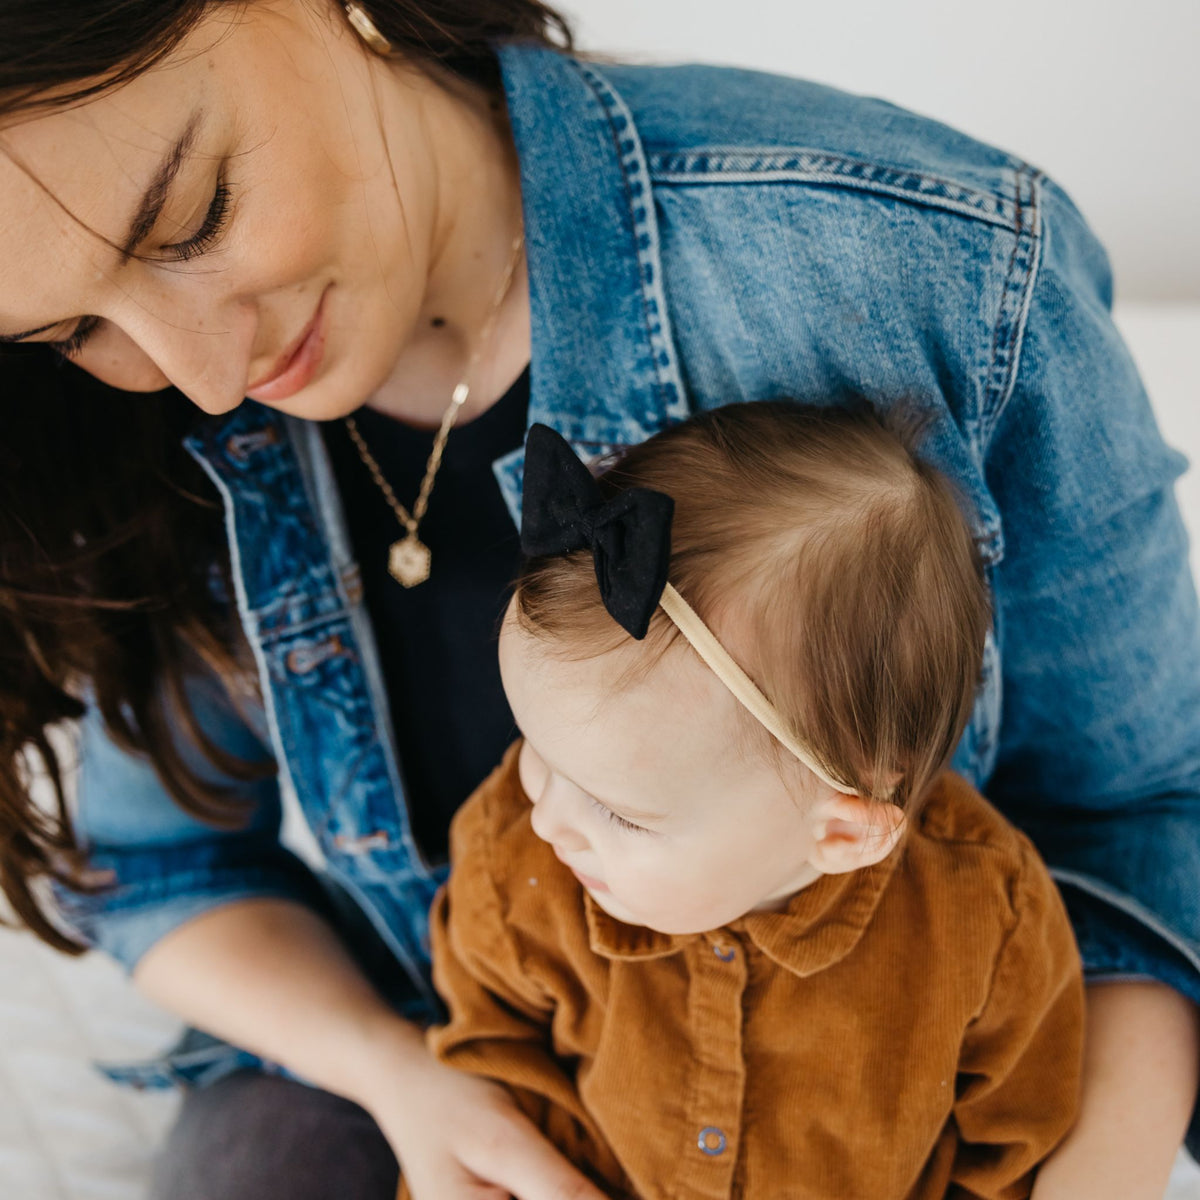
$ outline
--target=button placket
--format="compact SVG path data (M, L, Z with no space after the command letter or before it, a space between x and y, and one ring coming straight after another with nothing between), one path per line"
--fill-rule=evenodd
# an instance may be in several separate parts
M688 1134L690 1167L677 1173L687 1195L698 1197L728 1197L737 1163L737 1150L745 1086L745 1066L742 1041L743 997L747 979L747 965L736 936L725 931L697 940L689 954L690 978L689 1024L693 1032L690 1115L694 1123Z

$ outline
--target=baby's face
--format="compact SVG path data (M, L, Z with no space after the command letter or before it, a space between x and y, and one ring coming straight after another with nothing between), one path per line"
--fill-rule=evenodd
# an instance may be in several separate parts
M500 662L505 689L525 741L519 761L521 785L533 803L532 825L603 909L621 921L669 933L695 933L717 928L755 909L779 906L820 874L810 862L821 784L795 763L782 770L766 754L747 747L735 698L687 646L679 642L648 672L631 683L621 677L641 650L634 642L596 658L574 661L555 656L552 645L523 631L510 610L500 638Z

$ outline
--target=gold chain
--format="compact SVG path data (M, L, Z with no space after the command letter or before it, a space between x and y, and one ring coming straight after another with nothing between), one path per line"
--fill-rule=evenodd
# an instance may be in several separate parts
M419 524L425 515L435 479L441 464L447 439L461 409L470 394L470 376L488 342L502 303L508 293L524 244L523 231L514 239L511 256L460 382L456 385L449 405L445 411L430 454L423 479L411 513L398 500L352 417L345 418L346 428L363 462L406 532L406 537L392 544L389 550L389 571L405 588L414 586L429 578L430 551L418 538Z

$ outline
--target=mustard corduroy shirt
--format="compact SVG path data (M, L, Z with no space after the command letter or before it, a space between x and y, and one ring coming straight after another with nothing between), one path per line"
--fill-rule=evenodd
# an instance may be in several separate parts
M1034 1168L1068 1131L1078 1103L1084 992L1077 949L1057 891L1032 846L958 776L941 778L897 853L860 873L822 878L795 896L784 911L753 913L704 935L670 936L620 923L598 907L531 828L514 747L459 813L452 829L453 875L435 905L432 930L435 981L449 1009L449 1023L430 1032L431 1047L448 1064L505 1083L541 1129L610 1195L644 1200L743 1197L759 1200L1013 1200L1030 1195Z

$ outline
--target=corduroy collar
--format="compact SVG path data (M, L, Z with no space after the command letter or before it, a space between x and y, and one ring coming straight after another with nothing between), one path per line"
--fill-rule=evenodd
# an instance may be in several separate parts
M902 847L874 866L844 875L826 875L796 894L781 912L752 912L724 928L702 934L672 935L621 922L604 911L588 894L584 900L590 947L594 953L610 959L627 961L666 957L701 939L718 949L734 941L749 942L782 967L803 978L830 967L849 954L869 924L903 852Z

